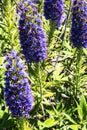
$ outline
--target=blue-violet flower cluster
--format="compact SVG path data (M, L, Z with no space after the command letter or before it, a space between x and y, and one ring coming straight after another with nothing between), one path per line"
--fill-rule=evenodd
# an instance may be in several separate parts
M23 65L20 61L20 57L16 55L15 51L10 52L12 53L7 54L6 59L7 64L6 64L5 81L5 88L4 90L5 94L4 94L5 96L6 104L9 108L9 110L10 110L13 117L24 117L28 118L29 116L29 112L32 108L33 104L33 97L31 91L30 85L28 79L27 74Z
M64 17L64 0L45 0L44 5L44 15L47 20L52 20L54 23L57 29L60 27L63 21Z
M71 35L71 40L73 44L74 47L81 47L81 46L85 48L87 48L87 2L83 0L73 0L72 13L72 20Z
M45 36L45 31L42 26L42 22L40 18L41 17L37 10L36 4L35 4L32 2L27 0L25 1L20 3L20 8L19 12L20 16L19 25L19 37L21 45L21 47L23 51L23 53L25 56L27 63L36 62L40 62L41 60L46 58L47 56L47 40Z

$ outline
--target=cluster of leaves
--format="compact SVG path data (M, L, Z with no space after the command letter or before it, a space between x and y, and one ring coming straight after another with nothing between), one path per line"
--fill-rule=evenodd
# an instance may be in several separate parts
M34 106L31 112L30 113L30 117L28 121L30 126L32 130L86 130L87 128L87 100L86 102L87 96L86 86L87 84L87 68L86 64L87 58L87 50L82 48L78 49L72 47L70 40L70 31L71 23L70 16L71 18L70 7L70 2L71 1L67 0L65 8L66 8L66 18L62 26L59 30L53 30L53 33L52 31L52 27L49 22L43 17L45 16L42 17L43 23L44 28L45 28L48 40L48 56L46 60L42 61L38 64L34 63L29 64L28 66L29 74L29 78L31 82L34 99ZM18 123L16 119L11 117L7 107L6 106L4 100L3 87L4 89L4 73L5 69L4 60L4 56L6 55L6 51L12 50L14 47L19 54L20 52L20 46L18 36L18 21L19 17L16 14L16 8L18 5L18 1L12 0L1 0L0 3L0 58L0 111L0 130L15 130L22 129L16 124ZM44 1L40 0L40 4L38 4L38 9L42 14L43 12L43 2ZM22 59L23 61L23 56Z

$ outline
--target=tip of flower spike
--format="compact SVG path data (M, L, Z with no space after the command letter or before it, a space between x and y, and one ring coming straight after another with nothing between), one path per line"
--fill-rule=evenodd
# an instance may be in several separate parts
M63 19L64 9L64 1L62 0L58 1L60 0L48 0L50 1L46 0L44 2L44 15L47 20L51 20L55 23L56 29L60 29L59 28L62 24L63 20L62 22Z
M80 1L74 0L73 3L74 1L74 5L72 7L72 20L71 35L71 40L72 42L74 47L82 47L87 48L87 43L86 45L87 37L87 31L86 33L87 27L86 19L87 15L87 2L86 2L83 0L78 0Z

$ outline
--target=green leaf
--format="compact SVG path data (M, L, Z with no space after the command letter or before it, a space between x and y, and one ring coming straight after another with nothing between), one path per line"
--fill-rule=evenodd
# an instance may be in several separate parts
M9 33L6 31L6 28L4 26L0 25L0 27L5 33Z
M41 102L38 102L38 103L34 105L34 107L30 112L31 115L35 115L33 114L37 113L38 110Z
M52 109L46 109L46 112L50 114L48 115L55 116L56 116L54 110Z
M4 62L4 57L0 57L0 64L3 64Z
M53 74L54 70L53 70L47 74L46 81L49 79L52 74Z
M52 97L54 94L51 92L45 92L47 93L43 95L43 98Z
M82 129L83 130L87 130L87 124L84 124L84 125Z
M40 130L43 130L43 121L42 123L39 119L38 121L38 125Z
M72 125L70 125L69 128L71 128L73 130L79 130L80 125L76 124Z
M86 120L87 112L87 105L86 100L84 96L85 95L82 95L80 103L80 106L82 110L83 114L83 119Z
M38 77L36 72L34 71L30 65L28 65L28 69L29 73L31 73L33 76Z
M63 113L66 118L71 122L75 124L77 123L68 115L69 114Z
M0 127L4 126L6 123L9 117L9 114L5 112L4 113L2 119L2 121L0 125Z
M58 120L56 120L53 118L49 118L44 122L43 126L44 124L44 127L49 128L55 126L58 122Z
M0 125L0 128L9 128L13 126L14 126L14 121L11 119L8 120L7 119L3 125Z
M4 111L0 110L0 118L2 118L4 114Z
M79 117L82 122L83 119L83 113L82 109L78 104L78 109L77 107Z

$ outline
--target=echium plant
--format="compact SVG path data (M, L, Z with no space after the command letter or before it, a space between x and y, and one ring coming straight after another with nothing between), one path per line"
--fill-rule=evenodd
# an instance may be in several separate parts
M87 48L87 2L83 0L73 0L72 11L72 20L71 35L71 40L73 44L74 47L81 47L81 46L85 48Z
M84 62L82 57L83 55L83 48L87 48L87 2L84 0L73 0L72 3L72 22L71 31L71 35L70 37L73 45L76 49L75 54L76 58L74 70L74 86L75 90L74 93L76 99L78 97L76 96L80 93L78 93L80 89L81 84L83 84L81 81L80 83L81 79L85 79L83 78L84 72L85 71L81 71L83 65L83 69L84 67Z
M64 0L45 0L44 5L44 15L47 20L52 20L54 23L57 29L60 27L63 21L64 17Z
M29 116L29 112L32 108L33 104L33 97L31 91L31 86L29 82L28 77L25 71L25 69L23 65L20 60L20 59L19 55L18 57L15 51L11 51L13 52L8 53L5 60L7 62L6 66L5 77L5 90L4 88L5 96L6 104L9 108L9 109L11 112L12 116L17 118L24 117L28 118Z
M37 9L36 4L35 4L32 2L27 0L20 3L19 13L20 15L19 26L19 37L22 50L22 51L25 56L27 63L36 62L38 63L39 62L43 59L45 59L47 56L47 44L46 40L47 40L45 36L45 30L43 28L40 14L39 14Z

